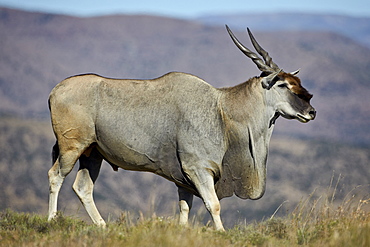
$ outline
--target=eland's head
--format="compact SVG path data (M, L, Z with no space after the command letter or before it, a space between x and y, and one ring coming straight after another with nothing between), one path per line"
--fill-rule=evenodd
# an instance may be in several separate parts
M249 29L247 29L252 43L257 52L262 56L262 60L258 55L247 48L239 41L231 31L227 25L226 27L228 32L233 41L240 50L255 63L261 72L260 81L262 86L266 91L266 99L269 105L274 108L274 110L277 116L281 115L283 117L287 119L296 119L304 123L314 119L316 115L316 110L309 104L312 96L301 84L300 79L296 76L300 70L291 73L287 73L280 69L278 65L274 63L268 53L259 45Z

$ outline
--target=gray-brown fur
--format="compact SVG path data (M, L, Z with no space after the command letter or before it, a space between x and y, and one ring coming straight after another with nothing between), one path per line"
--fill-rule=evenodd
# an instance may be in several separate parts
M234 194L242 198L258 199L264 194L266 181L266 163L269 143L276 117L281 116L306 122L315 118L315 110L310 106L308 97L300 97L295 92L308 92L302 87L298 78L294 76L284 76L276 71L270 71L268 76L252 78L246 82L234 87L217 89L195 76L183 73L173 72L152 80L135 80L111 79L91 74L70 77L58 84L51 92L49 102L53 127L57 140L59 155L49 173L50 187L49 220L56 215L58 193L65 177L72 169L76 161L80 158L80 168L73 187L94 222L101 225L105 224L97 210L92 198L93 185L99 173L100 166L103 159L107 160L114 169L118 167L129 170L153 172L175 183L179 189L180 213L180 223L185 224L191 207L193 194L202 198L214 221L216 229L223 230L220 218L220 206L218 200ZM289 89L289 85L294 86L294 92Z

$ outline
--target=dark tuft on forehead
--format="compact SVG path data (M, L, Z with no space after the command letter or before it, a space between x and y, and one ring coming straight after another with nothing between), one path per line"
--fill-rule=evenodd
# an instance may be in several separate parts
M279 75L279 78L286 81L289 85L289 89L295 94L299 97L309 102L313 95L308 92L301 84L301 80L297 77L291 74L283 72L282 71Z

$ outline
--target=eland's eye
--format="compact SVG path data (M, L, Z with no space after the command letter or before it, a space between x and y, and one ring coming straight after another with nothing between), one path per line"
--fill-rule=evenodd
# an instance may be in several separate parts
M287 84L285 83L281 83L283 84L279 84L278 87L283 88L287 88Z

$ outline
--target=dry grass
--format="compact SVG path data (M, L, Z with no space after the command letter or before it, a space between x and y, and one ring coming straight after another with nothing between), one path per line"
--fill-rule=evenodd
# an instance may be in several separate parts
M182 227L177 224L177 219L157 217L146 218L142 215L137 219L127 212L123 213L115 222L108 223L107 228L103 229L59 214L55 221L48 222L45 216L20 213L7 210L0 213L0 246L86 246L169 246L173 247L178 246L301 246L370 246L370 223L369 198L358 199L349 195L340 205L334 206L335 186L331 196L326 195L313 199L313 194L310 195L298 205L293 212L286 216L281 218L272 217L267 220L244 225L238 225L223 232L214 231L210 226L202 226L196 222L192 223L190 227Z

